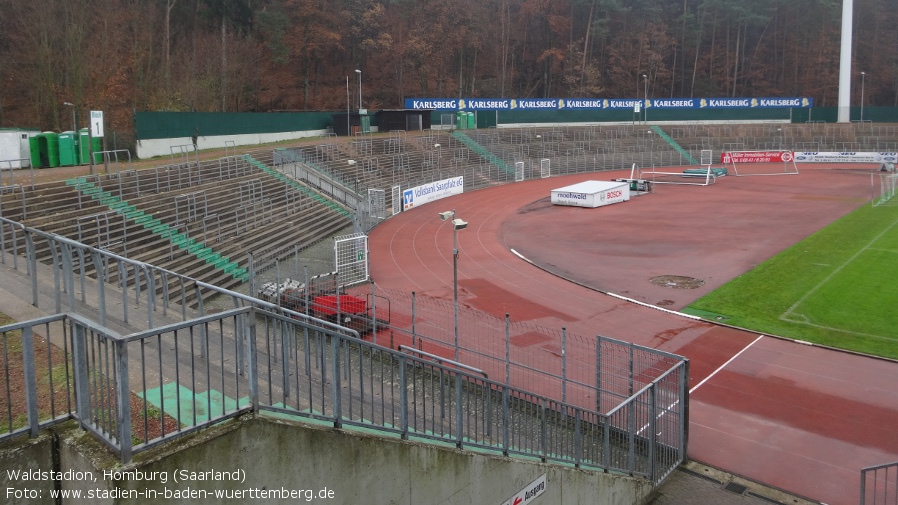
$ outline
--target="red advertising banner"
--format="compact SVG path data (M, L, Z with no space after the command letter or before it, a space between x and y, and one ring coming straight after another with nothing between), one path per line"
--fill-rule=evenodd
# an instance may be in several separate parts
M736 151L732 152L723 152L721 155L721 160L723 164L734 163L760 163L783 162L791 162L794 158L793 153L788 151Z

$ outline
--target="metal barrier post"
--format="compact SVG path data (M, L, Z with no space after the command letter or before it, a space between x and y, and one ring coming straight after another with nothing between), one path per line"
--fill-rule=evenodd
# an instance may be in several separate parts
M86 328L82 325L75 322L72 326L73 375L75 395L76 414L81 428L85 429L91 418L90 414L89 383Z
M566 403L567 401L566 393L567 387L567 373L566 375L567 368L566 339L567 341L566 328L562 326L561 358L562 360L562 375L561 379L562 395L562 402Z
M679 462L686 461L688 443L689 429L689 362L687 358L679 365L679 376L678 378L680 389L678 396L680 403L680 411L678 431L679 449Z
M412 346L415 347L416 345L416 320L415 316L416 302L416 298L415 291L411 291L411 332Z
M509 427L510 420L509 417L509 388L507 386L503 388L502 397L502 451L504 457L509 455L510 438Z
M506 312L505 317L505 385L510 387L510 314Z
M601 363L602 355L601 351L602 341L601 336L596 336L596 354L595 358L596 370L596 412L603 412L601 402L602 394L602 379L601 374L602 368Z
M334 418L334 428L342 428L342 392L340 372L340 361L339 356L340 338L334 334L330 336L332 359L332 372L331 376L333 400Z
M127 341L119 339L114 340L116 363L115 367L116 377L115 391L117 404L116 421L118 428L118 441L120 446L122 464L130 462L132 455L132 446L131 437L132 433L129 378Z
M258 414L259 406L259 391L257 361L257 351L256 347L257 339L255 309L250 309L239 316L242 320L243 326L245 329L243 337L244 341L244 348L246 351L246 358L249 394L253 412Z
M35 362L35 356L33 338L33 327L29 325L21 329L21 336L23 369L26 392L25 390L27 416L29 428L29 434L32 438L38 436L39 432L39 421Z
M30 232L25 230L26 251L28 266L28 272L31 280L32 296L32 305L39 308L38 301L37 270L37 263L35 247L33 242L33 238ZM15 245L15 234L14 235L14 256L14 269L17 269L15 258L17 257L17 253ZM15 233L15 227L13 227L13 232Z
M648 473L653 483L657 482L655 452L657 441L656 422L657 418L658 382L651 385L650 394L650 400L649 411L650 415L648 425L648 453L648 462L649 466Z
M408 439L408 398L407 371L407 359L403 356L399 356L398 360L399 370L400 400L400 425L401 437L404 441Z
M462 381L459 375L454 375L455 387L455 403L457 431L456 438L456 447L461 449L463 445L463 422Z

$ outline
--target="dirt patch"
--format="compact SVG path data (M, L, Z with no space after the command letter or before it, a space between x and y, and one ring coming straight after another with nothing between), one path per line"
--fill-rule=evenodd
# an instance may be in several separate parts
M518 210L518 214L524 214L548 208L553 207L550 196L533 202L525 206Z
M662 275L660 276L652 277L649 281L653 284L663 287L675 289L696 289L704 285L704 280L686 276L670 275Z
M495 317L503 319L507 313L516 321L522 321L533 320L550 317L554 317L563 320L573 320L570 316L557 311L535 302L530 298L508 291L485 279L467 279L459 281L459 286L469 293L478 293L473 297L466 297L463 303L483 312L489 313Z
M35 380L37 387L37 406L40 420L43 421L63 415L74 410L75 397L72 364L62 349L47 342L43 336L35 334L33 339L35 359ZM21 335L18 330L0 336L0 355L5 356L5 364L0 364L4 372L0 377L0 432L9 432L28 425L27 404L25 393L25 376ZM166 416L132 392L131 401L132 443L137 444L157 438L164 432L170 433L178 429L178 422L173 418ZM92 395L101 410L108 410L106 420L114 419L115 393L111 387L105 396L94 391ZM0 326L14 322L6 316L0 314ZM106 384L105 380L98 377L96 384ZM143 418L145 409L147 413L146 423Z

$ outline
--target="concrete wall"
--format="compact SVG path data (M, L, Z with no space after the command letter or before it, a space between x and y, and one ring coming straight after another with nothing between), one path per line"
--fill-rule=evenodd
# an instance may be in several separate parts
M39 437L33 439L27 438L17 438L0 446L0 503L13 505L43 503L53 503L47 499L55 483L49 479L34 479L30 477L42 477L34 474L33 470L40 470L49 471L54 469L54 451L53 434L48 432L42 432Z
M335 504L492 504L501 505L542 475L546 475L545 493L524 503L543 504L633 504L643 502L651 492L651 484L644 480L518 460L366 434L258 417L247 416L137 455L133 464L124 467L92 437L72 427L60 436L59 450L61 469L91 470L77 481L62 483L62 489L93 493L90 504L150 504L162 499L183 499L188 492L191 503L278 503L315 502ZM32 464L48 469L51 443L33 444ZM8 451L0 446L0 471L5 475L13 460L3 456ZM6 484L12 487L24 487L21 481ZM6 503L39 503L34 501L2 501ZM223 497L214 495L216 491L231 493ZM84 503L64 499L63 503Z

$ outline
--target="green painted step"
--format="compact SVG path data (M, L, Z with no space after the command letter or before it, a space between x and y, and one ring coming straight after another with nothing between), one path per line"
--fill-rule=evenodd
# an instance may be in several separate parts
M656 133L688 161L692 164L697 165L699 164L699 161L694 159L694 157L674 140L674 139L667 134L663 130L660 126L656 125L652 125L652 130Z
M203 423L215 418L229 414L239 409L250 405L249 398L245 397L238 399L231 398L214 389L206 392L197 393L186 387L175 383L169 383L159 387L148 390L144 393L137 393L138 397L142 398L168 416L173 418L183 425L190 425Z
M501 170L510 175L514 175L514 170L505 163L505 161L495 155L475 141L466 134L457 130L452 132L452 136L459 140L470 149L478 154L485 159L491 164L497 167Z
M244 154L244 159L263 171L283 182L290 184L294 188L313 198L318 202L323 204L342 215L351 219L353 216L351 212L333 202L310 190L306 187L300 184L294 180L260 162L248 154Z
M90 197L129 219L133 216L139 217L134 221L162 238L166 239L175 245L229 275L244 282L248 280L248 275L246 269L241 267L207 247L178 232L155 218L146 214L132 205L99 188L82 177L66 180L65 184Z

